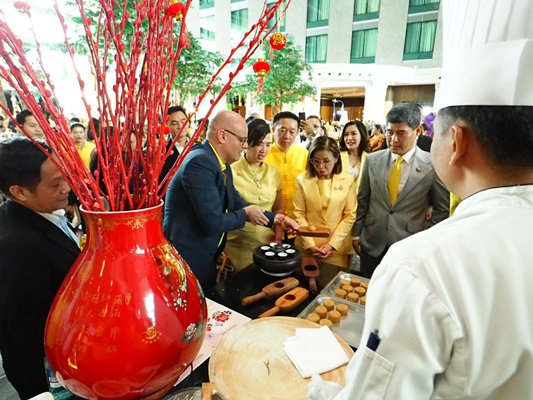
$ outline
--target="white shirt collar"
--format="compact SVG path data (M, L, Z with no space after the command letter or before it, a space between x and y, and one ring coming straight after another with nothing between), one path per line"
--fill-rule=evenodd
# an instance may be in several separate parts
M410 150L402 156L403 160L408 164L409 164L413 157L416 150L416 141L415 144L411 150ZM395 154L391 152L391 163L395 163L397 158L400 157L398 154Z

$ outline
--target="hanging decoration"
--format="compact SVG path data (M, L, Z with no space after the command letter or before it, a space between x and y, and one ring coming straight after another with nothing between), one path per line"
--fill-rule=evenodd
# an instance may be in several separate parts
M270 61L272 64L273 60L273 50L279 50L283 49L286 45L287 41L286 36L279 32L276 32L271 35L269 39L270 49Z
M262 91L264 78L266 75L270 70L270 66L267 61L263 58L259 58L253 65L253 69L254 71L257 75L259 79L258 82L258 87L257 91L258 93Z
M281 33L279 32L274 32L270 37L269 42L271 47L275 50L279 50L283 49L286 45L287 41L286 37Z
M168 7L166 11L166 15L172 17L173 17L178 21L182 21L183 17L183 14L185 10L186 5L182 3L177 0L171 0L170 3L171 3Z

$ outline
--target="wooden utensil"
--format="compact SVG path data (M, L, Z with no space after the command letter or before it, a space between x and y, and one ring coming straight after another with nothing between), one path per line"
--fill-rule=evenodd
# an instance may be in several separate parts
M308 257L302 258L302 271L305 277L309 278L309 288L312 294L317 293L317 289L316 280L319 276L320 272L317 262L314 258Z
M277 299L274 307L258 316L261 318L275 315L279 312L287 312L292 310L295 308L308 298L310 292L306 289L301 287L296 287L287 293Z
M293 277L289 277L272 283L264 287L263 287L262 291L254 295L248 296L242 299L241 302L243 306L246 306L263 299L270 299L278 297L286 293L299 285L299 280Z
M296 232L296 234L301 236L316 237L330 237L331 235L331 229L328 227L303 226L300 226Z
M212 400L212 396L213 392L214 384L213 382L203 382L202 385L202 400Z

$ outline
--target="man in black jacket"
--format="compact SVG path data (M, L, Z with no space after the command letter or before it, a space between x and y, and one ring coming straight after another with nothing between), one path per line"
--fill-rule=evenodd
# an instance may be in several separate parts
M8 200L0 206L0 350L6 375L23 400L49 390L44 367L44 329L49 310L56 293L80 251L74 235L60 227L70 188L53 162L36 145L26 138L14 138L0 144L0 190ZM43 141L43 148L50 150Z

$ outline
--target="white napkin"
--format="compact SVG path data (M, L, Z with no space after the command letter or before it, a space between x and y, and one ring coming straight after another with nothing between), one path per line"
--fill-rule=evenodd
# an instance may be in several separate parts
M332 332L326 325L318 329L297 328L295 336L287 338L284 343L284 350L289 358L303 377L306 378L310 377L314 374L321 374L330 371L343 365L349 362L349 358Z

